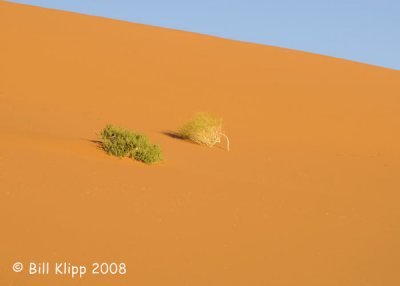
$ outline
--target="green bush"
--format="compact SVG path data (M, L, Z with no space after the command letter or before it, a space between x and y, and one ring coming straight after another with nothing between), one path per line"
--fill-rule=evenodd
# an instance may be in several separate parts
M140 134L136 134L128 130L117 127L111 125L107 125L100 133L100 137L102 140L101 146L108 154L119 157L129 157L136 160L141 161L147 164L151 164L162 160L161 148L157 145L151 144L146 137Z
M225 137L227 142L227 149L229 152L229 140L227 136L222 132L222 119L217 118L210 114L206 113L199 113L195 116L178 130L178 134L182 139L186 139L199 144L203 144L210 147L214 146L216 144L221 142L221 137Z

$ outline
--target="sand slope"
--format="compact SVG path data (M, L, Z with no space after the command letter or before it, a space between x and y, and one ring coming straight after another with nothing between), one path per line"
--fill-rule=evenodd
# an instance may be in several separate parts
M400 75L397 71L284 49L232 41L177 31L21 5L0 2L0 226L0 285L210 285L279 285L314 286L400 285L400 207ZM119 160L106 155L90 140L97 140L96 133L108 123L112 123L146 133L153 141L161 144L166 158L163 164L151 167L128 160ZM88 265L92 262L113 261L126 262L129 273L123 277L86 275L82 280L56 276L33 276L11 272L11 264L16 261L27 263L31 261L68 262ZM209 111L224 117L224 130L231 138L231 152L226 152L223 147L210 149L167 137L163 132L175 129L197 111Z

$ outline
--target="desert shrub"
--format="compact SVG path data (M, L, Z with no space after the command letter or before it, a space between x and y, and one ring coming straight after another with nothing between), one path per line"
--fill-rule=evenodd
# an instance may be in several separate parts
M134 132L110 125L107 125L99 134L102 141L101 146L108 154L119 157L129 157L136 160L141 161L147 164L151 164L162 160L161 148L157 145L151 144L144 135L134 133Z
M149 164L160 161L162 160L161 151L160 147L157 145L150 144L144 146L136 151L133 157L135 159L143 162L147 164Z
M229 139L222 131L222 119L217 118L212 115L208 113L199 113L179 129L178 134L182 139L186 139L196 143L205 145L211 147L216 144L221 142L221 137L226 138L227 144L227 149L229 152Z

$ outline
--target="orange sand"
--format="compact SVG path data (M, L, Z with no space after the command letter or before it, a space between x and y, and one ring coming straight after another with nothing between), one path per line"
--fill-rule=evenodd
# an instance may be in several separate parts
M263 285L318 286L400 286L400 75L398 71L285 49L227 40L190 33L2 2L0 6L0 227L0 285L97 285L252 286ZM141 132L162 146L166 160L162 165L149 166L126 159L120 160L106 155L90 140L97 140L96 133L109 122ZM210 149L164 136L163 132L175 129L197 111L208 111L224 117L224 130L231 138L231 152L226 152L223 147ZM26 271L13 274L11 266L15 262L68 262L88 265L92 262L126 262L129 273L123 277L86 275L83 279L54 276L29 276Z

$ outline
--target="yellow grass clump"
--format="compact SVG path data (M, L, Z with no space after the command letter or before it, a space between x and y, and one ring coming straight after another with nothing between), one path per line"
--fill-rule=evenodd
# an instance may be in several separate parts
M208 113L199 113L179 129L178 134L182 139L186 139L196 143L210 147L214 146L216 144L221 142L221 137L225 137L227 144L227 149L229 152L230 146L229 138L222 132L222 119L214 117L214 116Z

